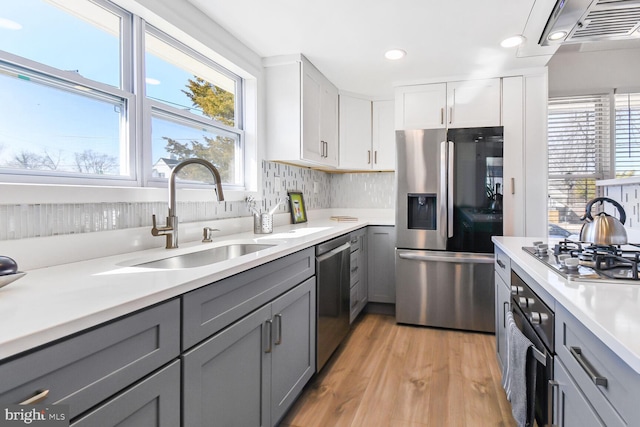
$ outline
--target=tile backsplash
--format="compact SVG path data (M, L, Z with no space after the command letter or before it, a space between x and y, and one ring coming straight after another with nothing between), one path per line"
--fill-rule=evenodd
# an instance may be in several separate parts
M610 198L620 203L624 210L627 218L624 226L634 229L640 229L640 184L628 184L626 185L617 185L605 186L602 191L604 197ZM607 204L606 208L606 212L612 214L615 209L616 208Z
M166 215L167 201L149 202L31 204L0 204L0 240L9 240L95 232L151 226L151 217L154 213L163 224ZM306 168L271 162L262 162L262 198L255 207L268 211L287 195L287 191L302 191L307 210L330 208L393 208L394 198L394 174L389 172L381 173L347 173L331 174ZM246 204L240 201L218 202L213 200L205 202L178 202L177 208L181 222L190 222L251 216ZM289 212L288 204L283 204L276 212Z

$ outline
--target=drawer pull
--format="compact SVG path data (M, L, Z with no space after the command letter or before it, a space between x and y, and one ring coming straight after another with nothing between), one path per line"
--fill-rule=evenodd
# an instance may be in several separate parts
M22 405L25 405L36 404L46 399L50 391L50 390L47 389L39 392L35 395L20 403L18 404Z
M505 269L506 265L499 259L495 262L501 267L499 268Z
M584 356L580 348L578 347L570 347L570 352L582 368L587 374L591 379L595 385L600 386L607 387L608 383L607 378L599 375L599 374L591 364Z

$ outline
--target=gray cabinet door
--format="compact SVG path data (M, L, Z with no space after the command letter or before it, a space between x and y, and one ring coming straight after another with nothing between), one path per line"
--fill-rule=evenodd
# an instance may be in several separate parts
M554 364L555 378L558 383L558 388L555 402L557 403L556 419L554 425L561 427L583 427L588 426L593 427L605 425L598 416L595 411L577 387L567 372L563 364L557 358Z
M390 226L369 226L368 231L367 239L368 253L368 302L391 303L395 303L395 256L394 252L395 244L395 228Z
M271 305L266 305L209 339L195 347L183 356L183 427L217 426L232 427L270 427L269 404L272 348Z
M74 421L70 427L92 427L97 426L106 427L110 426L127 427L174 427L180 425L180 362L176 360L171 364L108 401L86 415Z
M495 295L496 301L495 305L496 315L495 314L496 323L495 327L496 333L496 348L499 362L501 368L506 364L506 335L507 331L506 324L506 314L510 309L510 299L511 295L509 286L505 283L500 275L496 271L495 280Z
M295 400L315 371L315 332L316 326L315 319L316 293L315 278L310 278L272 303L273 325L273 347L271 377L271 424L275 425L282 417Z

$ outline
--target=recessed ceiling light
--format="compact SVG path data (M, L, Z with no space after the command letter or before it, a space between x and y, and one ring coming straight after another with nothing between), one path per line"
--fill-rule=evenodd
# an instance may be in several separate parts
M159 85L160 83L160 81L158 79L147 77L145 80L146 83L150 85Z
M390 60L397 60L402 58L406 55L406 51L405 51L401 49L392 49L385 52L385 58L389 59Z
M558 31L551 33L547 38L548 40L553 41L561 40L567 36L567 32L565 31Z
M22 25L18 23L5 18L0 18L0 28L12 30L18 30L22 29Z
M525 37L521 35L517 35L505 39L501 42L501 46L507 48L518 46L522 44L525 40Z

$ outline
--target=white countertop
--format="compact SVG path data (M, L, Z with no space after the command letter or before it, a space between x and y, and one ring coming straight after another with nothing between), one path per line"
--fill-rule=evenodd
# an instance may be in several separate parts
M534 241L548 241L542 238L502 237L493 237L494 243L551 295L556 301L564 307L635 371L640 373L640 285L630 284L617 284L613 281L605 281L594 283L569 281L521 249L525 246L531 246Z
M214 238L212 243L191 242L173 250L157 248L48 267L29 270L24 277L0 289L0 360L149 306L178 296L192 290L368 225L394 225L393 216L386 215L367 218L360 216L357 222L332 222L327 214L326 218L311 219L307 223L275 227L273 234L257 234L245 232ZM136 267L131 266L142 262L186 253L232 242L255 243L278 243L273 247L230 260L195 268L165 270Z

